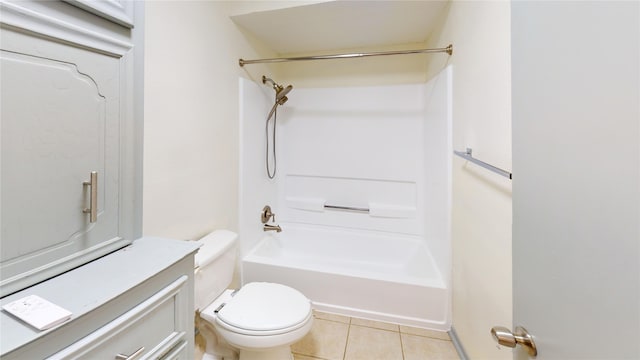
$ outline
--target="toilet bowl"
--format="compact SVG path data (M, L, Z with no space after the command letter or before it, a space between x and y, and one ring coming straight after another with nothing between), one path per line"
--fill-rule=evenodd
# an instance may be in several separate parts
M309 300L296 290L283 285L271 283L248 283L233 295L228 298L222 307L216 303L204 309L200 314L204 319L213 324L217 334L229 344L240 350L240 360L285 360L292 359L290 348L291 344L298 341L308 333L312 325L312 312Z
M286 360L293 359L289 345L303 338L311 328L313 319L310 300L297 290L281 284L257 282L246 284L236 291L226 290L226 286L230 284L235 262L235 246L237 235L225 230L212 233L200 240L202 246L196 255L195 292L195 304L200 313L201 320L216 331L201 332L207 343L205 359L233 359L237 349L240 360Z

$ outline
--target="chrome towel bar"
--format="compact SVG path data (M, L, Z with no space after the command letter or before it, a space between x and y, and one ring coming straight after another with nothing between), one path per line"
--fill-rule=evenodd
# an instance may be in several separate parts
M346 211L363 212L369 212L369 208L351 207L345 206L329 205L325 204L324 207L325 209L340 210Z
M472 148L467 148L465 152L459 151L454 150L454 154L459 156L473 163L491 171L512 180L512 173L502 169L496 167L487 163L477 159L472 156Z

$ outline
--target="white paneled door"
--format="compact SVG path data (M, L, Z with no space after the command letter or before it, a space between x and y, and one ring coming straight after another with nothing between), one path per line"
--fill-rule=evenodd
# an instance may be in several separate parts
M513 238L514 326L523 326L533 335L538 349L537 359L640 359L640 3L636 1L618 2L543 2L513 1L512 7L513 203ZM527 358L527 354L518 348L514 358Z

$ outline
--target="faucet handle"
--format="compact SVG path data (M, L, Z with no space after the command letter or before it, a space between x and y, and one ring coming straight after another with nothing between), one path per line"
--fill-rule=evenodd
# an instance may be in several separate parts
M261 213L261 222L264 224L266 224L272 217L275 222L275 215L272 211L270 206L269 205L265 205Z

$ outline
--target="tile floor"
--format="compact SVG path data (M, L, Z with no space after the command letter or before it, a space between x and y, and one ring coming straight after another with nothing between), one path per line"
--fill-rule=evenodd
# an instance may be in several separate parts
M428 330L331 314L315 311L313 327L308 335L300 341L292 345L292 350L295 360L419 360L460 359L447 333Z
M314 324L308 335L300 341L291 346L295 360L441 360L460 359L447 333L361 319L314 311ZM196 346L195 359L202 359L204 348L203 338L196 336Z

